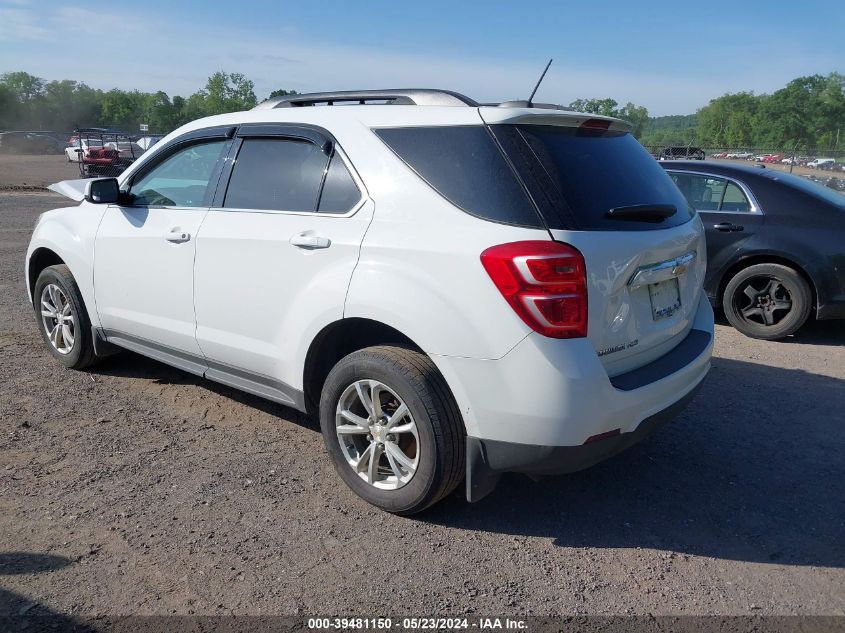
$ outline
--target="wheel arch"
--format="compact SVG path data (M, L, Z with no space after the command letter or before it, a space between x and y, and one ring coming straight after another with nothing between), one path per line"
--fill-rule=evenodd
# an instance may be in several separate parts
M53 249L43 246L35 249L29 257L27 265L27 288L30 299L34 300L33 295L36 281L41 272L49 266L67 264Z
M322 387L330 371L339 360L352 352L375 345L393 344L400 345L425 353L420 346L409 337L395 328L379 321L360 317L350 317L341 319L328 324L313 338L306 354L303 370L303 385L305 405L308 413L314 415L317 411Z
M97 228L107 205L83 205L54 209L41 215L36 225L28 247L24 267L26 271L25 280L27 284L28 298L32 301L35 281L46 266L63 264L68 267L78 286L91 322L93 326L99 326L94 298L93 273L94 251L94 240Z
M721 308L724 298L724 293L729 282L740 271L757 264L779 264L793 269L808 283L811 293L811 304L812 312L815 313L818 305L818 289L813 279L804 267L791 258L780 254L764 253L758 253L743 258L730 265L722 274L718 285L717 304Z

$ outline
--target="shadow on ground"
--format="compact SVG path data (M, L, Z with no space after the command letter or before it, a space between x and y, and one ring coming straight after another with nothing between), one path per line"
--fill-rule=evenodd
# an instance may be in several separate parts
M807 344L838 347L845 346L845 322L841 320L829 320L817 321L812 318L794 334L773 342L777 344ZM715 316L716 322L727 327L732 327L721 310L717 310Z
M609 461L582 472L535 483L519 475L506 476L491 496L472 506L453 498L429 510L424 519L457 528L553 538L556 544L564 547L648 548L706 557L788 565L845 566L845 497L840 488L845 476L845 381L804 372L732 360L717 358L702 390L682 415L643 443Z
M845 478L845 381L806 372L714 357L713 368L702 389L684 413L646 441L611 460L583 472L533 482L520 475L506 475L495 492L472 506L461 499L460 490L419 517L423 521L463 529L552 538L557 545L568 547L649 548L706 557L786 565L845 566L845 498L840 487ZM318 422L290 409L130 354L111 359L95 371L118 376L153 378L162 383L192 383L318 432Z
M5 589L0 586L0 630L7 631L70 631L80 633L92 631L89 626L74 619L54 611L48 607L11 591ZM68 566L74 561L61 556L24 552L1 552L0 557L0 585L6 576L45 573Z

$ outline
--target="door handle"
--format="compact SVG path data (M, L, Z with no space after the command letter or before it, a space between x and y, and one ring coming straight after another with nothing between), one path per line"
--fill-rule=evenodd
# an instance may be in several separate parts
M740 225L736 225L729 222L724 222L713 225L713 228L719 231L726 232L738 232L744 230L744 226Z
M178 228L175 228L165 235L165 239L170 242L175 243L183 243L188 241L191 239L191 235L189 233L185 232Z
M326 237L312 234L308 232L304 232L293 236L290 240L291 244L297 247L307 249L321 249L328 248L331 244L331 240Z

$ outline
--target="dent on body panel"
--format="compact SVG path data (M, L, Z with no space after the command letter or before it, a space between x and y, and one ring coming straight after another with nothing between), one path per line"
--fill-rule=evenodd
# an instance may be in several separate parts
M625 259L612 259L603 269L589 268L587 278L590 295L601 295L605 301L604 313L599 317L603 327L617 334L629 325L634 312L632 302L636 296L628 287L628 283L640 266L648 266L661 262L672 254L695 252L695 261L684 274L688 275L689 283L685 285L686 291L685 301L689 301L697 288L703 286L706 269L706 251L703 232L700 220L696 219L697 230L691 230L688 224L674 231L674 235L656 244L651 240L645 239L652 236L654 232L648 231L631 239L639 239L649 246ZM588 261L601 258L592 258L585 252Z

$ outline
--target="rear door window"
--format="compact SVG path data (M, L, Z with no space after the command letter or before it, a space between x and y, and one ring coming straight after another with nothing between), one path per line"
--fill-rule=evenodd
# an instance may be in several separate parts
M484 125L465 126L386 128L374 130L392 151L436 191L453 204L470 214L490 221L521 226L542 228L543 224L521 185Z
M522 178L550 228L568 230L658 230L680 225L694 217L694 211L666 173L652 156L627 132L538 125L492 125L491 129ZM659 222L613 219L607 215L610 209L641 205L675 207L675 213Z
M245 138L237 155L223 204L224 208L311 212L317 211L318 197L329 158L321 148L311 142L287 139Z
M361 193L340 155L335 153L332 157L328 166L317 210L322 213L345 213L351 210L360 201Z
M718 211L727 183L725 179L689 173L675 172L670 176L689 203L696 209L700 211Z
M735 183L724 178L708 175L679 172L673 172L669 175L690 204L700 211L751 212L750 202L741 188Z
M748 212L751 210L749 201L740 187L733 182L728 182L725 189L720 210L731 212Z

